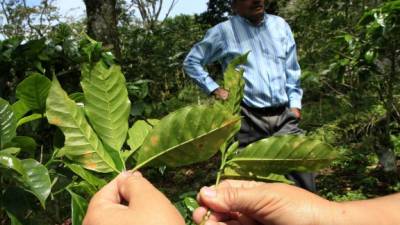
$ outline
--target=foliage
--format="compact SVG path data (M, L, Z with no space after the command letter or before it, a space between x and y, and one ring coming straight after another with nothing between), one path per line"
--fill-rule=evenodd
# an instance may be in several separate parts
M245 61L243 57L229 66L221 83L234 97L222 104L201 93L185 76L181 69L181 63L186 53L214 21L202 21L201 16L178 16L145 28L131 19L133 12L125 11L127 19L120 18L119 27L122 56L120 62L108 53L110 49L82 34L83 23L51 24L41 36L28 33L19 29L12 30L21 34L0 41L0 133L0 224L80 224L90 197L119 171L125 168L141 168L147 177L172 198L189 225L196 190L202 186L217 183L223 177L288 182L280 173L292 169L318 168L328 163L302 165L283 162L277 166L270 158L275 153L294 153L285 157L304 157L316 146L315 152L328 153L317 159L323 161L333 146L341 152L331 168L323 170L317 182L321 195L333 200L348 200L369 198L399 191L398 174L381 171L382 158L390 158L394 152L398 163L400 130L399 123L399 20L398 1L354 1L298 0L293 1L268 1L275 12L287 19L295 33L303 70L302 85L305 89L302 127L309 131L308 137L285 136L262 140L244 149L240 149L232 137L239 127L237 121L243 82L239 65ZM280 147L289 149L301 142L296 151L277 151ZM189 151L203 156L194 159L183 153ZM34 184L40 177L43 189L34 189ZM168 168L164 165L179 166L195 162L199 163L178 168ZM218 144L204 152L200 150L213 142ZM218 74L214 68L208 68L211 74ZM248 161L256 159L256 168ZM227 14L212 15L220 19Z
M46 0L42 1L36 6L27 6L26 1L12 0L1 0L0 2L2 18L3 20L0 26L0 33L8 38L15 37L25 37L29 39L37 37L42 37L51 31L51 27L59 18L59 16L53 0Z

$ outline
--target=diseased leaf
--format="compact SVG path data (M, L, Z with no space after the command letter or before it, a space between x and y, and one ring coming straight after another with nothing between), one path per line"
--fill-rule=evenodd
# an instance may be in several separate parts
M1 98L0 99L0 149L3 149L5 145L6 144L12 140L16 135L16 128L17 122L11 107L7 101Z
M49 123L58 126L63 131L65 138L65 145L60 151L60 155L64 155L75 163L82 166L87 169L104 173L114 171L121 171L125 168L119 167L120 164L114 161L110 153L103 145L87 121L81 109L77 106L75 102L71 100L62 88L56 78L54 77L47 101L47 112L46 112Z
M31 110L36 111L42 113L45 111L46 101L51 84L51 81L45 76L38 73L31 75L21 82L18 85L16 89L16 97L22 101L23 101L25 105L29 107Z
M220 147L225 141L235 130L237 125L240 121L240 117L234 116L224 109L220 107L204 106L189 106L170 114L161 120L151 131L147 136L142 146L137 152L137 165L134 170L144 166L149 163L161 165L163 164L171 167L175 167L187 165L207 160L217 153Z
M88 205L88 203L86 199L68 189L67 189L70 194L71 198L71 213L72 225L81 225L85 216Z
M22 165L25 171L23 178L24 183L28 190L38 198L41 203L42 207L45 208L45 202L49 195L51 191L51 182L50 178L49 173L46 167L38 162L32 159L21 160Z
M284 174L293 171L315 171L324 167L329 166L330 162L336 157L337 153L332 147L317 140L314 140L303 136L287 135L285 136L276 136L260 140L252 144L241 150L239 154L235 156L227 162L228 167L234 170L240 171L243 173L252 173L258 176L267 176L271 173L275 173Z
M148 133L154 128L152 127L159 123L159 120L153 119L143 121L145 120L139 120L135 122L128 132L129 137L127 141L127 142L130 147L130 151L125 151L125 158L129 158L143 143Z
M82 67L82 78L81 85L84 93L85 103L85 111L92 126L101 140L112 148L119 152L126 139L128 128L128 119L131 108L130 109L131 104L129 99L124 77L119 66L115 65L108 67L103 61L99 61L93 68L90 64L84 64Z
M229 93L229 98L223 102L224 106L232 113L236 115L240 115L240 105L243 99L245 82L243 78L244 70L243 68L238 69L238 66L246 63L249 52L245 54L237 57L230 62L226 69L224 73L224 87Z
M18 121L21 118L27 113L31 110L30 109L22 100L19 100L13 104L12 105L11 107L13 112L14 112L16 120Z

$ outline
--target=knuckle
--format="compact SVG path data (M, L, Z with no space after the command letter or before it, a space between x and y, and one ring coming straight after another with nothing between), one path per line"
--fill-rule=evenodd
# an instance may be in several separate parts
M231 210L232 211L237 211L238 207L236 206L238 205L237 202L239 194L239 190L236 188L235 188L229 187L231 188L226 188L224 192L223 199L223 200Z

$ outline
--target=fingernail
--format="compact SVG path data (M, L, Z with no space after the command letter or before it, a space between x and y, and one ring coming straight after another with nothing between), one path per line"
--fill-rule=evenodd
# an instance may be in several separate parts
M213 198L217 196L217 194L216 190L209 187L205 187L201 190L202 194L203 194L207 197Z

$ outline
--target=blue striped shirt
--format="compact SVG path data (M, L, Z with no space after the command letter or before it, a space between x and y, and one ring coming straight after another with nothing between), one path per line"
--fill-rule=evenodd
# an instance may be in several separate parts
M245 19L239 16L233 16L228 20L217 25L208 30L204 38L193 47L184 62L184 68L186 73L195 80L198 85L208 93L212 92L220 86L210 77L208 72L204 68L205 65L218 61L221 63L224 69L233 58L250 51L247 64L244 65L244 74L245 84L244 97L243 101L247 106L258 108L288 105L292 108L301 108L302 90L300 87L300 80L301 70L297 59L296 46L291 29L283 18L269 14L265 14L264 19L260 25L255 26Z

